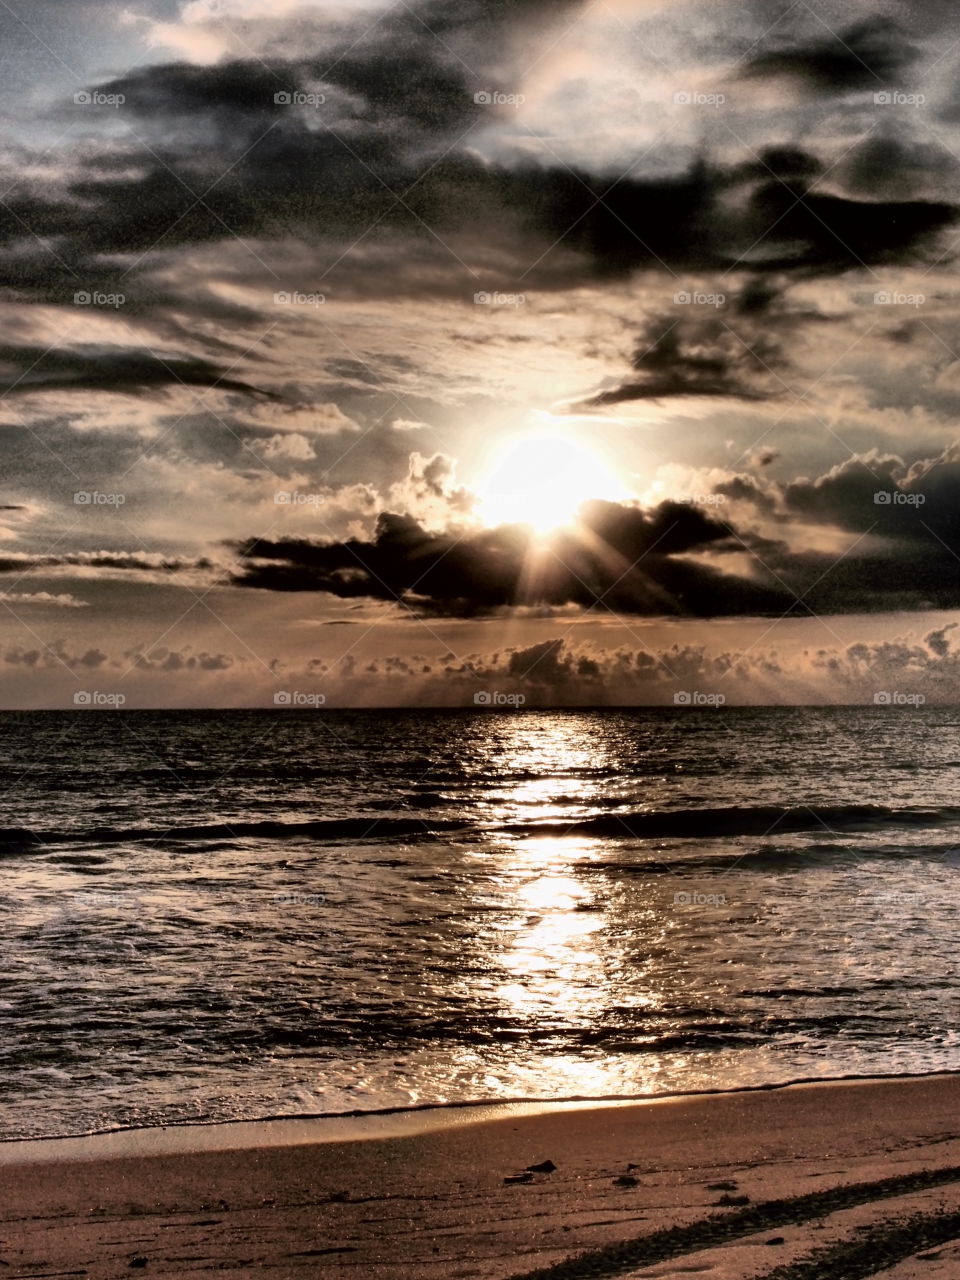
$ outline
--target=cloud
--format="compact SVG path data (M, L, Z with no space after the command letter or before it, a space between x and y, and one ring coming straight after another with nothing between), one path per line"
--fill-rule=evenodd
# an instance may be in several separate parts
M717 708L693 710L691 714L723 716L725 706L780 704L892 704L894 696L943 705L960 701L960 648L954 643L954 622L883 640L862 639L820 647L792 646L788 652L760 643L745 649L703 640L605 645L564 635L460 653L435 648L421 653L380 652L377 656L303 657L291 663L278 656L267 661L205 648L134 648L121 652L69 646L60 639L47 646L12 646L0 652L3 665L14 669L17 689L32 699L42 690L47 706L71 702L75 676L84 671L121 672L128 705L166 705L175 689L213 705L271 705L278 687L323 693L327 706L474 706L477 692L521 695L524 706L673 705L694 692L722 697ZM664 721L663 732L688 731L676 721ZM64 694L57 694L56 677L63 677ZM899 705L892 714L912 714Z
M297 57L228 59L215 65L153 64L95 86L99 93L125 95L124 119L137 121L132 143L117 139L88 153L70 177L15 186L0 214L0 241L10 246L8 272L23 267L25 289L39 261L45 293L58 267L33 239L24 244L24 226L56 248L61 262L83 261L102 276L107 255L155 256L200 243L244 243L275 275L283 262L277 250L292 240L351 246L362 233L365 254L354 256L342 288L413 289L399 254L369 282L361 266L372 247L398 243L434 254L441 267L426 276L437 294L471 283L469 273L494 262L504 282L525 274L530 286L563 287L575 270L581 280L618 278L641 269L664 272L723 270L738 262L749 271L834 272L876 263L910 261L955 215L945 200L857 200L840 191L814 189L821 163L811 151L743 146L730 160L658 163L647 175L624 174L617 179L570 164L546 151L536 164L521 153L486 155L470 143L497 118L473 99L478 88L489 88L408 12L358 43L356 34L332 36L329 47ZM278 93L324 96L323 109L275 102ZM479 30L518 10L507 5L470 27L480 44ZM452 241L467 270L461 280L444 246ZM466 28L460 9L445 25ZM132 287L150 262L128 278Z
M264 395L272 394L230 377L207 360L178 353L159 355L152 351L118 346L98 347L79 345L72 349L8 345L0 347L0 393L21 395L43 391L110 391L130 394L176 385L216 387L221 390Z
M455 479L456 465L453 459L440 452L428 458L416 451L409 456L407 477L402 481L392 486L386 500L392 510L396 510L432 525L448 526L469 515L478 501L466 487L458 486Z
M35 592L11 592L0 590L0 603L10 606L33 605L62 608L88 608L89 602L79 599L68 593L53 594L45 591Z
M595 394L573 408L597 407L639 400L658 400L668 397L733 397L748 400L763 399L782 391L786 385L776 371L785 364L779 347L768 331L751 327L745 339L722 315L681 319L676 315L663 314L650 318L639 337L632 363L638 378Z
M226 671L235 665L236 659L221 652L214 654L204 651L195 654L188 650L171 650L161 646L146 652L135 650L127 652L124 656L126 661L138 669L171 673L198 671L205 672Z
M852 24L837 32L827 32L808 40L784 41L775 33L765 40L744 66L742 74L747 77L791 77L812 93L832 92L839 93L859 89L879 89L891 84L898 86L902 77L916 57L918 52L899 25L886 17L875 16Z
M580 532L560 534L548 545L540 544L527 526L502 526L493 530L430 532L409 515L381 514L374 538L323 544L302 540L258 540L240 546L245 568L233 578L237 586L282 591L313 591L344 598L365 598L403 603L409 610L453 616L472 616L524 605L576 605L630 614L707 616L782 611L790 605L790 594L747 578L728 575L684 555L726 541L728 529L690 505L667 502L648 512L632 506L596 501L582 507Z
M791 391L788 379L792 366L791 354L799 347L804 328L833 323L833 318L807 306L789 306L783 287L776 287L766 276L756 276L736 294L685 289L675 292L673 311L657 313L646 320L636 344L632 367L639 377L601 391L572 407L580 409L671 397L735 398L745 400L763 400Z
M872 132L842 159L838 172L845 188L855 195L897 200L920 196L928 200L940 198L945 187L949 185L956 168L956 157L938 142L914 136L899 137L889 132Z
M473 705L478 690L521 695L527 706L574 705L676 705L677 695L704 694L721 695L720 709L705 713L723 716L723 705L874 703L878 695L909 694L939 704L960 701L960 650L949 642L953 623L919 637L907 636L883 643L859 640L849 644L782 652L765 645L742 650L697 642L650 646L620 645L611 649L558 636L528 644L457 656L430 655L404 659L383 657L359 672L351 662L326 662L316 673L331 697L387 705L406 700L422 705Z
M295 432L285 434L276 434L263 441L256 442L256 447L262 457L269 460L281 459L305 461L315 458L315 452L309 440L304 436Z
M78 667L93 671L101 667L109 661L108 655L98 648L91 648L85 651L72 652L64 640L58 639L48 645L26 649L21 646L13 646L3 652L3 661L9 665L35 669L56 670L64 668L72 670Z
M716 499L708 513L692 502L665 501L646 509L636 504L590 501L581 507L578 525L543 542L522 524L481 531L468 526L429 529L411 515L381 514L374 537L324 543L307 540L257 541L239 545L243 569L232 578L236 586L277 591L316 592L341 598L392 601L413 612L465 617L532 607L565 607L650 617L798 616L960 607L960 446L952 446L939 457L906 464L899 456L874 451L854 457L815 478L780 483L751 473L714 480L708 487ZM721 519L724 500L732 513Z
M105 576L134 574L145 575L151 581L168 576L211 573L215 568L214 561L205 556L195 557L170 556L162 553L101 550L39 554L27 552L12 552L0 553L0 574L13 573L21 575L29 571L38 571L53 574L60 570L74 571L85 576Z

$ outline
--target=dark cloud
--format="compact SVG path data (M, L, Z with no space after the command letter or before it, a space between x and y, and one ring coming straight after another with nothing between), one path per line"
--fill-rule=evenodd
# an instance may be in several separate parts
M176 385L216 387L222 390L264 395L271 394L240 380L234 379L203 358L175 353L159 355L150 350L103 345L68 348L0 345L0 393L6 395L42 391L95 390L131 393Z
M899 456L875 451L849 459L816 479L798 479L778 489L788 517L860 532L868 531L898 544L922 544L925 554L939 561L938 549L953 558L953 549L960 549L960 451L953 445L937 458L920 461L908 468Z
M904 32L894 21L881 17L872 17L844 28L837 33L825 32L810 40L784 42L774 33L745 64L743 74L748 77L787 76L797 79L812 92L843 92L848 90L884 87L903 75L916 57L917 51Z
M642 376L617 387L603 391L574 407L596 407L646 399L660 399L667 396L730 397L752 400L764 398L777 390L770 376L773 366L779 363L779 354L765 338L755 339L754 346L745 346L720 318L700 319L687 323L662 315L651 319L641 336L633 361L633 368Z
M581 532L558 535L547 548L539 545L525 526L506 526L467 535L429 532L409 516L382 514L374 539L322 544L303 540L255 541L240 547L246 566L235 578L235 585L279 591L316 591L342 598L358 597L401 602L416 610L464 617L518 605L578 605L646 615L665 614L703 616L784 609L790 596L684 558L684 553L706 549L727 539L729 530L690 505L667 502L648 512L632 506L596 501L581 508Z
M242 130L245 134L287 121L297 131L310 132L303 110L325 112L323 119L348 129L356 141L358 125L376 123L381 133L407 130L406 144L414 143L418 133L435 134L466 123L478 113L466 68L421 29L413 32L408 21L405 38L369 48L351 41L309 59L261 61L240 60L204 66L180 62L144 68L96 87L100 93L124 95L124 111L134 114L148 126L167 119L226 131ZM324 102L311 100L310 94L323 96ZM297 94L309 95L298 103Z
M781 505L778 501L776 494L761 485L759 481L750 475L737 475L714 486L713 493L721 497L735 502L748 504L767 517L775 519L780 518Z
M901 458L876 452L853 458L816 479L795 481L772 489L782 506L784 527L806 524L826 526L859 535L846 553L791 552L785 544L768 543L760 553L767 568L806 600L817 614L926 608L955 608L960 606L960 463L949 449L942 457L906 467Z
M258 240L257 256L272 261L266 243L288 238L349 244L361 232L367 245L395 243L398 236L440 252L432 233L453 237L463 261L488 262L493 249L505 282L541 257L530 284L569 285L571 267L557 279L551 246L579 252L581 276L618 276L643 268L669 272L723 270L739 262L746 271L836 272L860 265L912 261L955 214L944 201L862 200L813 188L821 167L817 158L796 147L769 148L758 163L711 164L703 158L684 171L646 176L594 173L564 164L494 163L477 155L465 130L494 118L474 101L475 77L415 16L406 12L371 43L344 37L324 51L295 59L229 60L208 67L179 63L150 65L95 87L101 92L125 95L122 118L133 129L83 157L72 178L55 188L35 178L9 192L0 211L0 243L9 246L4 270L9 282L27 291L42 288L43 270L94 280L107 255L136 255L240 237ZM378 271L376 285L384 293L414 288L397 258L392 271ZM328 101L316 109L276 103L277 92L323 92ZM433 288L448 292L460 283L447 261ZM533 5L501 5L500 17L544 11ZM453 25L466 21L458 8Z
M504 200L540 229L589 256L602 274L621 274L641 268L692 271L725 270L735 266L754 272L780 271L803 275L840 272L862 265L910 261L924 250L928 238L954 220L954 207L941 201L866 201L816 187L822 166L816 157L798 148L773 147L746 162L725 167L700 160L677 177L627 178L607 183L595 175L564 169L521 170L501 178Z
M780 456L779 451L773 448L760 448L752 455L751 462L755 467L764 468L773 464Z
M234 124L248 116L282 115L285 106L274 101L276 93L287 87L282 74L287 68L286 64L251 59L229 61L208 66L185 63L168 63L138 69L95 87L104 94L122 94L124 110L139 117L167 120L180 115L196 121L198 115L222 116L226 122ZM299 83L294 83L290 88L300 88Z
M56 554L34 554L19 552L0 553L0 573L24 573L30 570L53 570L59 568L82 568L166 573L172 575L201 570L213 570L214 562L206 557L191 558L165 555L158 553L116 552L103 550Z
M408 515L381 515L374 538L322 543L305 540L252 541L239 547L243 568L233 579L236 586L277 591L317 592L338 597L400 602L416 612L468 617L518 606L575 606L627 615L701 617L839 613L960 607L960 450L907 467L899 457L874 453L854 458L816 479L771 485L749 475L732 477L713 490L752 517L736 525L690 504L667 502L646 511L635 505L593 501L581 507L579 526L542 543L523 525L469 533L429 531ZM814 525L839 534L836 551L822 550L823 538L804 535Z
M956 208L941 201L865 201L812 189L807 181L777 179L759 184L751 194L746 210L748 225L758 230L750 251L755 261L759 258L765 269L812 273L840 273L861 266L893 265L919 261L933 235L956 220Z
M955 703L960 695L960 651L952 642L956 624L948 624L923 635L879 642L859 640L846 646L806 650L788 657L771 649L713 650L702 644L676 644L661 649L622 647L606 650L557 638L492 654L471 656L469 666L473 681L523 693L528 704L634 702L673 703L675 693L693 688L721 692L730 704L768 703L776 699L809 703L812 686L817 688L817 701L873 704L877 692L896 689L922 693L929 703ZM450 663L445 670L448 684L456 688L463 673Z
M583 7L583 0L458 0L457 4L446 0L424 0L413 8L419 21L437 34L458 30L486 30L492 27L502 29L536 20L540 22L565 15Z
M764 276L748 282L740 294L727 300L725 294L678 292L674 311L653 316L642 329L631 364L638 377L594 395L577 407L594 407L670 396L731 397L747 400L761 400L789 390L786 378L791 365L784 349L786 338L795 343L796 331L809 322L827 323L827 318L811 310L787 308L780 290ZM700 305L696 299L709 296L719 299L716 304Z
M919 194L935 195L943 191L944 183L956 172L956 157L937 143L930 140L908 136L901 138L887 134L871 134L845 157L838 169L838 175L847 189L854 195L865 195L871 198L902 199Z

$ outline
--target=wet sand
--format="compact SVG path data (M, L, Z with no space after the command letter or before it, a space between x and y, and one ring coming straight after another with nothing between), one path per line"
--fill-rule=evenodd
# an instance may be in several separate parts
M960 1077L948 1076L801 1085L781 1089L685 1097L624 1106L581 1107L474 1121L468 1114L454 1127L403 1136L274 1145L276 1129L262 1125L263 1141L235 1150L190 1150L158 1155L93 1156L96 1145L50 1143L28 1162L0 1162L0 1277L87 1276L97 1280L135 1274L151 1276L352 1277L374 1280L507 1280L532 1273L561 1280L583 1277L705 1277L709 1280L821 1280L883 1274L891 1280L960 1276Z

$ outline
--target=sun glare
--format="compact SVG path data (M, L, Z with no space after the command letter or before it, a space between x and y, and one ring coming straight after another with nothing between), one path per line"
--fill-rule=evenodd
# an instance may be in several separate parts
M581 503L594 498L618 500L629 496L622 482L610 466L598 453L571 437L557 432L538 432L515 438L494 455L489 468L475 486L480 497L479 515L488 526L510 523L526 523L542 534L571 523Z

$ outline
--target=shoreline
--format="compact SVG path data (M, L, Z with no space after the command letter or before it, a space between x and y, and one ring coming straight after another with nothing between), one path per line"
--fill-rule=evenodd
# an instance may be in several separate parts
M531 1276L568 1280L592 1275L665 1277L702 1271L717 1280L761 1280L774 1267L827 1248L850 1251L873 1239L889 1280L946 1279L960 1270L960 1197L960 1073L838 1080L600 1104L560 1104L551 1111L488 1117L473 1109L466 1124L400 1135L275 1145L261 1141L237 1148L90 1157L82 1166L54 1156L46 1139L47 1160L0 1165L0 1259L13 1275L81 1274L101 1280L144 1266L150 1276L179 1277L202 1271L285 1280L309 1276L379 1280L439 1280L468 1275L480 1280L516 1280ZM677 1270L646 1266L681 1257ZM847 1274L839 1262L824 1275Z
M764 1093L806 1086L960 1078L960 1066L954 1070L800 1077L778 1082L651 1094L588 1097L479 1099L456 1102L424 1103L344 1112L265 1116L242 1120L177 1121L161 1125L124 1126L82 1134L66 1134L32 1138L0 1137L0 1164L42 1163L48 1160L81 1161L137 1155L167 1155L244 1149L250 1146L292 1146L328 1143L346 1143L413 1136L509 1118L563 1113L568 1111L643 1106L692 1099Z

